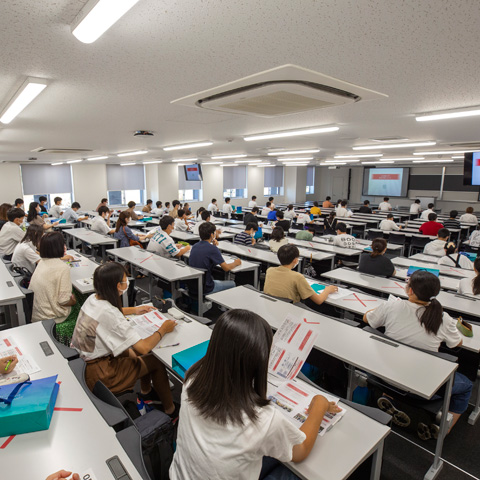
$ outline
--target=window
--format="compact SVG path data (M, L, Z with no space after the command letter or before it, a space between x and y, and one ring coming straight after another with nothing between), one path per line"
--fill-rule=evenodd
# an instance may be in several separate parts
M145 184L145 170L143 165L127 166L123 167L119 165L107 165L107 191L108 203L111 205L125 205L132 200L137 204L144 204L146 199Z
M21 172L23 192L23 197L27 210L30 203L38 200L40 196L47 196L47 209L51 207L54 203L53 199L58 196L62 198L62 206L69 207L73 201L72 175L70 165L57 166L43 165L21 165Z
M284 188L283 187L283 182L284 172L283 167L274 167L264 168L264 196L268 196L283 195Z
M187 181L185 177L185 171L184 166L178 166L178 199L183 202L186 201L190 201L199 202L203 201L203 181Z
M306 194L314 194L315 174L315 167L311 166L313 167L307 167L307 171L306 190Z
M223 197L238 198L247 198L247 166L238 166L236 167L223 167Z

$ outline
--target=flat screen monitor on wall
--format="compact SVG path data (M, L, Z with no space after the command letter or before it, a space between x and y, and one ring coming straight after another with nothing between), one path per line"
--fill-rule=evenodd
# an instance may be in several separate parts
M475 152L471 153L464 153L464 170L463 185L480 185L480 152Z
M385 196L396 197L406 197L408 192L409 172L409 168L374 168L370 167L364 169L363 184L363 189L362 194L365 196L377 196L381 197Z
M201 165L197 164L192 164L190 165L185 165L184 167L185 173L185 177L186 181L202 181L203 179L202 174Z

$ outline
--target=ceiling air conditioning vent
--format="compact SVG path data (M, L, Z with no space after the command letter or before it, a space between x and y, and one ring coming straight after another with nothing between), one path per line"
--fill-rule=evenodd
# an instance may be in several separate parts
M41 153L54 154L78 154L92 152L92 150L88 149L76 149L54 148L48 148L40 147L30 151L33 152Z
M449 146L457 148L463 148L471 150L472 149L479 149L480 151L480 142L476 141L478 142L473 142L455 143L449 144Z
M253 75L224 85L175 100L170 103L228 113L266 117L272 117L343 105L388 96L322 74L293 65L286 65Z
M386 137L370 138L369 140L380 143L395 143L409 140L408 138L399 136L388 136L390 137Z

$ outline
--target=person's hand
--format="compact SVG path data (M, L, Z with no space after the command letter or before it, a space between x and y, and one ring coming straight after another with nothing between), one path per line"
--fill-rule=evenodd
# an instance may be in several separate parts
M48 480L53 480L68 479L69 476L72 475L71 480L80 480L80 478L79 474L75 473L74 472L73 476L71 471L61 470L57 472L50 475L45 479Z
M74 259L75 258L71 255L65 255L63 258L63 260L68 261L73 261Z
M137 307L136 308L136 314L144 314L153 311L157 310L158 309L153 306L147 305L141 305Z
M51 225L55 226L58 226L60 222L58 221L55 222Z
M162 324L161 331L162 329L164 333L169 333L173 331L176 325L176 322L173 320L167 320ZM162 336L163 338L163 335Z
M237 259L235 259L233 263L237 266L241 265L242 262L241 261L238 257Z
M212 241L212 244L216 246L218 246L218 242L216 238L215 237Z
M14 355L10 356L6 357L0 358L0 373L3 374L7 374L11 372L15 367L18 362L18 358ZM11 362L8 367L7 369L8 362Z
M325 287L324 291L328 294L334 293L338 291L338 287L333 285L332 285Z

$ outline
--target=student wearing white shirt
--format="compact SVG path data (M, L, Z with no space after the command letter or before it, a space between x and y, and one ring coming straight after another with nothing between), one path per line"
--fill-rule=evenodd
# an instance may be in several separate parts
M5 260L10 260L17 244L21 242L25 234L24 230L21 227L25 217L25 212L19 208L11 208L7 213L8 222L4 224L0 232L0 255L3 255Z
M455 253L457 249L455 244L453 242L445 243L444 250L444 255L436 262L440 265L447 265L445 266L464 268L464 269L473 270L473 264L466 256L459 253Z
M388 215L387 213L387 218L381 221L379 227L380 230L387 231L397 231L401 229L401 227L396 224L393 219L395 219L394 218L393 214L389 213Z
M478 218L473 214L474 210L473 207L468 207L465 214L461 215L460 219L460 223L466 223L478 225Z
M419 214L421 211L421 201L418 199L417 199L411 204L410 209L410 214Z
M225 312L217 321L205 356L187 371L183 391L176 450L169 472L170 480L199 479L251 480L260 478L263 456L272 457L283 462L300 462L308 456L316 440L323 416L328 412L335 413L340 409L320 395L315 396L310 406L307 417L300 430L293 425L267 400L267 381L268 363L272 340L272 329L263 318L251 311L235 309ZM262 472L261 478L291 478L293 477L280 477L287 467L276 463L272 472Z
M166 201L168 202L165 202L165 207L163 209L163 215L169 215L170 209L170 202Z
M200 218L201 216L200 221L196 222L192 230L194 234L199 235L199 231L200 225L207 222L211 222L211 216L210 212L205 210L201 213ZM216 231L216 238L218 238L219 237L221 233L221 229L217 228Z
M249 205L247 205L251 208L255 208L254 207L258 206L256 201L257 197L255 196L256 195L252 196L251 201L249 201Z
M60 218L63 213L63 207L61 206L62 198L60 197L55 197L54 200L54 204L50 209L48 212L49 215L54 217L56 218Z
M354 248L356 245L356 241L355 237L351 235L346 233L347 229L346 224L342 222L338 222L336 228L337 228L336 235L333 240L333 246L339 246L345 248Z
M446 313L436 298L440 291L440 280L431 273L419 270L414 272L409 279L406 289L408 300L387 301L379 307L366 313L363 318L365 322L374 328L384 326L386 335L396 340L421 349L438 352L441 342L445 342L450 349L462 345L462 339L456 327L456 320ZM467 408L473 384L462 374L456 373L453 385L449 411L453 414L452 428Z
M164 209L161 201L157 201L156 204L156 208L152 209L150 213L155 215L159 215L159 216L163 215L164 211Z
M266 206L262 208L261 215L262 216L268 216L269 212L273 210L271 202L267 201Z
M91 230L100 234L105 235L111 234L115 233L115 229L110 228L110 217L111 213L108 207L104 206L100 206L98 210L98 216L94 217L91 227Z
M186 246L182 246L181 244L175 244L174 240L170 236L170 235L174 229L174 225L175 221L172 217L167 215L160 219L160 227L153 232L155 232L149 242L146 250L158 254L161 256L167 258L175 257L179 258L180 257L191 249L190 245Z
M301 213L297 215L296 223L302 225L309 224L313 224L314 222L314 220L312 220L309 214L305 213Z
M480 245L480 228L479 230L477 226L477 230L473 231L470 236L469 238L470 246L473 247L479 247Z
M428 206L427 210L426 210L421 213L420 220L423 220L428 221L428 217L430 213L435 213L433 209L434 208L434 204L433 203L429 203Z
M214 198L213 198L207 208L207 210L211 212L213 214L217 212L218 212L219 209L217 205L217 200Z
M82 221L88 219L88 216L84 216L80 217L77 212L81 207L79 203L77 202L73 202L70 208L67 208L63 214L61 218L66 220L67 223L74 223L78 221Z
M41 258L38 252L40 241L43 235L44 231L43 227L39 225L33 224L28 226L28 228L21 242L16 246L12 256L12 262L15 267L23 268L32 274Z
M343 200L340 205L341 206L336 209L336 214L337 218L345 218L353 216L353 212L351 210L347 209L347 204L349 203L345 200Z
M473 278L464 278L460 280L458 290L458 294L471 295L480 297L480 257L477 257L473 264L473 268L476 276Z
M178 211L178 216L175 220L175 224L174 229L178 231L185 232L187 232L190 228L187 221L187 215L185 211L186 210L181 209L179 210Z
M390 203L389 202L389 197L384 197L384 201L379 204L379 210L382 211L391 211L392 209L392 207Z
M225 204L224 204L222 209L223 213L228 215L228 218L231 218L231 214L233 213L233 208L230 204L230 197L226 197L225 200Z
M296 213L295 213L293 204L289 204L286 211L284 213L284 218L290 220L292 220L296 217Z
M272 195L271 198L270 196L268 200L271 204L272 210L274 210L275 209L274 198Z
M426 244L424 248L424 254L438 256L444 256L445 252L444 248L446 243L448 240L450 234L449 230L445 228L441 228L437 234L437 239L434 240Z

